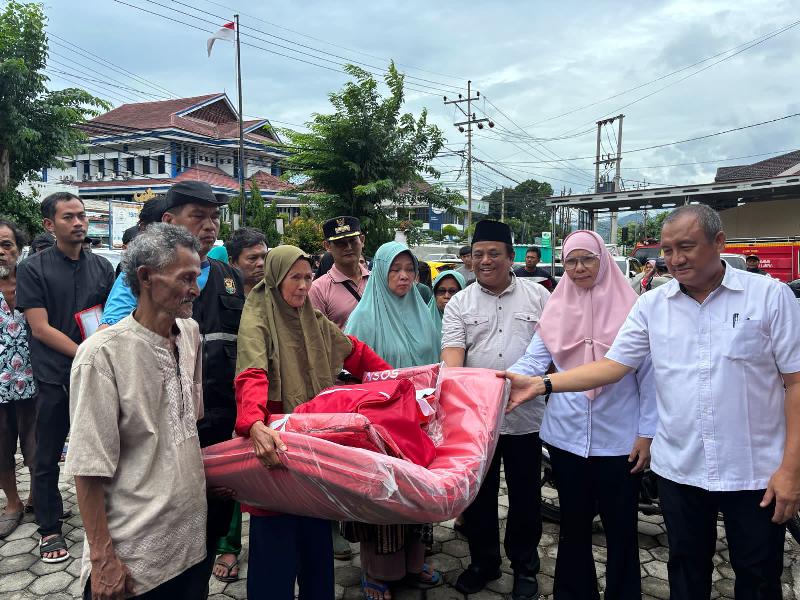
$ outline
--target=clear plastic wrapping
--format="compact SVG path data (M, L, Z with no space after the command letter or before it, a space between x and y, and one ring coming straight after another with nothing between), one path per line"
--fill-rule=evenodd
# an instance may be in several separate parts
M370 441L369 423L351 414L297 415L320 419L315 433L299 420L290 416L282 436L288 450L280 454L284 469L265 469L256 458L249 439L238 438L203 449L208 486L232 487L242 503L272 511L337 520L351 520L376 524L392 524L438 522L450 519L461 513L472 501L477 493L495 450L507 398L506 383L491 370L432 366L398 371L392 378L410 376L418 389L434 387L437 391L430 427L439 428L440 438L434 461L426 468L381 452L353 446L348 438Z

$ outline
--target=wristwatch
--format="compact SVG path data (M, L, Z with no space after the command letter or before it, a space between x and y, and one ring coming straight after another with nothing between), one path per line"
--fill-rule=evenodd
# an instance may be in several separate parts
M545 387L545 395L548 396L553 392L553 388L552 383L548 375L545 375L542 379L543 382Z

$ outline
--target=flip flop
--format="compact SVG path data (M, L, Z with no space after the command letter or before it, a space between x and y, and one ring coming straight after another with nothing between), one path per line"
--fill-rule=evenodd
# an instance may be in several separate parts
M4 538L12 533L19 525L24 515L24 511L20 511L13 513L8 513L0 514L0 538Z
M443 582L443 578L440 572L432 568L425 562L420 573L411 573L407 575L406 580L409 585L418 589L429 589L440 586ZM423 574L429 576L429 578L423 578Z
M239 567L239 561L238 557L230 564L227 563L220 558L215 561L214 566L218 565L222 566L226 568L228 574L225 576L219 576L215 574L214 577L221 582L228 583L232 582L237 581L239 577L238 573L234 576L231 575L231 571L235 568Z
M62 562L70 559L70 557L64 537L59 534L48 538L46 541L42 537L39 543L40 559L42 562L50 564ZM44 554L58 551L63 549L66 553L62 556L60 556L53 558L48 558L44 557Z
M367 581L366 576L362 573L361 580L361 588L363 596L366 600L374 600L367 592L367 589L373 590L381 595L379 600L384 600L386 592L390 591L389 585L384 585L371 581Z

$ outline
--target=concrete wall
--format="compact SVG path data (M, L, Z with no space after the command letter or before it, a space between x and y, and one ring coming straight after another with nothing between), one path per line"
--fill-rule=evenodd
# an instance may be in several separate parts
M800 235L800 198L751 203L720 212L724 230L728 238L764 237L793 236Z

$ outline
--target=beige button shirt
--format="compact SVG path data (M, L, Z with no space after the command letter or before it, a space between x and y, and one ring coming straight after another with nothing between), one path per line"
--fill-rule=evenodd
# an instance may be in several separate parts
M204 472L196 425L202 413L202 399L200 337L197 323L190 319L177 321L177 363L168 340L142 326L130 315L111 328L95 333L79 346L71 371L70 412L72 427L65 469L69 476L104 477L105 505L109 530L115 552L132 574L136 595L142 594L173 578L205 558L207 513ZM91 570L89 541L85 540L80 584L83 589Z
M512 273L512 283L500 294L493 293L476 282L452 297L445 308L442 325L442 348L465 348L465 366L504 370L510 368L524 353L534 334L534 330L550 293L538 283L517 277ZM520 435L539 431L544 413L544 397L538 397L505 415L500 434Z

